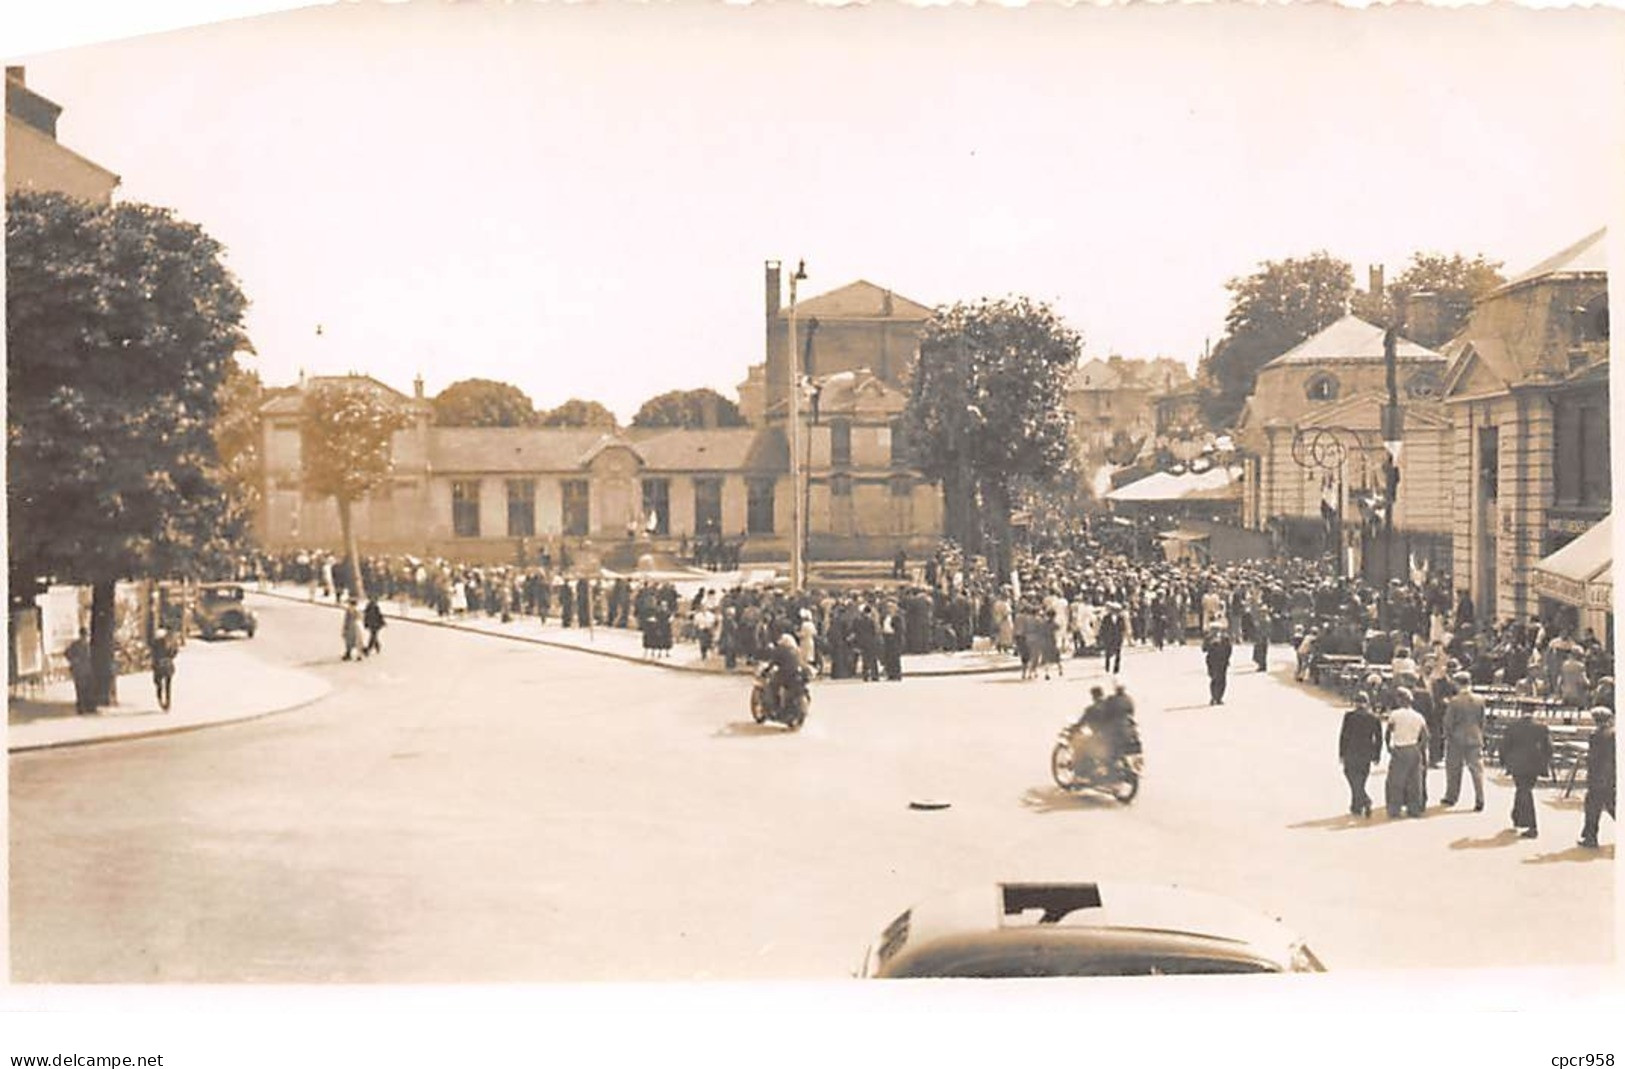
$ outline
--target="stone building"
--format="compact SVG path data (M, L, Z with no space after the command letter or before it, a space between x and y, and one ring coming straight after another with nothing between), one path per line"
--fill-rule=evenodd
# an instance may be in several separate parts
M26 83L25 67L8 65L6 72L5 172L7 194L22 191L49 191L60 192L93 203L108 205L120 180L119 176L69 149L57 140L57 121L62 110L61 106L29 88Z
M1189 370L1180 362L1165 357L1152 360L1128 359L1115 355L1103 360L1096 357L1075 367L1067 383L1066 404L1072 412L1080 451L1086 467L1097 467L1118 440L1142 442L1158 435L1158 400L1190 385Z
M1262 367L1238 423L1236 439L1247 455L1243 515L1243 525L1256 530L1275 528L1286 534L1328 528L1349 568L1398 576L1415 560L1448 570L1455 493L1450 470L1451 438L1449 418L1439 398L1448 360L1444 355L1400 337L1396 347L1397 390L1404 421L1397 499L1392 518L1393 536L1378 544L1379 517L1386 500L1388 455L1383 441L1381 411L1388 398L1383 327L1349 314Z
M1579 586L1561 581L1577 562L1543 568L1543 561L1600 524L1610 524L1611 494L1609 383L1609 324L1605 230L1599 230L1538 264L1478 300L1465 330L1446 348L1452 360L1444 382L1444 401L1453 418L1453 466L1459 487L1452 524L1456 586L1468 590L1481 616L1498 618L1563 615L1602 634L1611 630L1611 538L1597 536L1587 543L1606 555L1592 562Z

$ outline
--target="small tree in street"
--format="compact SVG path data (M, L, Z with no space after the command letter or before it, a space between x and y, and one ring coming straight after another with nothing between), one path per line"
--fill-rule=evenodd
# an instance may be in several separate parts
M257 372L245 368L233 357L219 392L214 434L220 464L221 480L226 497L224 535L230 544L241 545L250 539L254 519L262 502L263 459L260 448L261 430L259 408L268 397Z
M120 579L195 575L219 545L226 507L213 432L219 395L233 352L245 343L240 326L246 300L222 260L223 248L199 228L165 210L142 204L94 205L56 193L8 195L6 216L7 448L8 549L12 592L26 597L43 578L92 586L92 702L111 702L115 677L114 591Z
M409 425L411 415L365 381L329 381L316 383L304 394L301 430L301 451L304 485L315 495L333 497L337 506L351 589L358 597L365 597L353 517L353 505L392 475L391 441L395 432Z
M1065 404L1066 381L1079 356L1080 336L1060 321L1048 306L1022 297L939 308L923 331L919 359L913 369L905 432L921 472L944 487L945 533L973 553L984 551L990 534L1004 547L1009 546L1009 522L1018 486L1053 482L1067 477L1074 468L1070 413Z

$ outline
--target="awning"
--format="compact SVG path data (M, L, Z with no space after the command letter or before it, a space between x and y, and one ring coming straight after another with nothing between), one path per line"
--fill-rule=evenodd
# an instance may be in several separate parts
M1610 513L1576 538L1535 564L1532 570L1531 585L1537 594L1572 605L1608 609L1612 606L1612 518Z
M1198 473L1186 472L1179 475L1160 471L1111 491L1105 495L1107 501L1122 502L1227 501L1239 501L1241 496L1240 470L1216 465L1206 471Z
M1198 542L1210 540L1211 535L1206 532L1180 529L1164 532L1158 535L1159 539L1170 541L1185 542Z

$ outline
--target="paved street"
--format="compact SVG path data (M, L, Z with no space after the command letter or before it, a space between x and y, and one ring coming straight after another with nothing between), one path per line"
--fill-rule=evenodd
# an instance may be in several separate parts
M1069 661L1064 681L1022 683L1013 674L818 685L809 725L797 736L749 722L745 678L683 673L400 621L385 631L385 654L362 664L340 663L333 610L265 600L253 655L312 671L333 685L327 697L284 714L172 736L12 755L10 759L12 964L15 981L439 981L835 978L852 970L866 942L904 906L944 888L1013 877L1108 878L1182 882L1227 894L1285 917L1335 969L1594 964L1612 959L1614 825L1605 822L1602 852L1575 849L1581 799L1541 792L1542 838L1520 841L1507 830L1510 784L1493 779L1486 813L1432 811L1422 820L1350 819L1335 748L1339 709L1291 682L1286 648L1271 676L1254 675L1240 655L1227 706L1210 708L1197 649L1127 653L1123 672L1138 700L1148 757L1147 782L1133 806L1061 795L1048 782L1047 758L1056 728L1083 705L1096 661ZM919 797L951 801L941 812L909 809Z

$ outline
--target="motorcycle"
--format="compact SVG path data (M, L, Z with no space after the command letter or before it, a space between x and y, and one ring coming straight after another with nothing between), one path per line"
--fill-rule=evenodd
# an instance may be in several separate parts
M750 697L752 719L759 724L770 721L782 724L793 731L798 730L805 721L810 705L809 675L805 669L800 670L784 689L782 708L777 697L780 689L773 681L774 669L767 667L757 673Z
M1064 790L1075 793L1085 790L1099 790L1107 793L1123 804L1131 802L1137 794L1144 766L1142 753L1135 751L1113 755L1110 742L1090 725L1070 725L1061 731L1052 753L1051 770L1055 783Z

